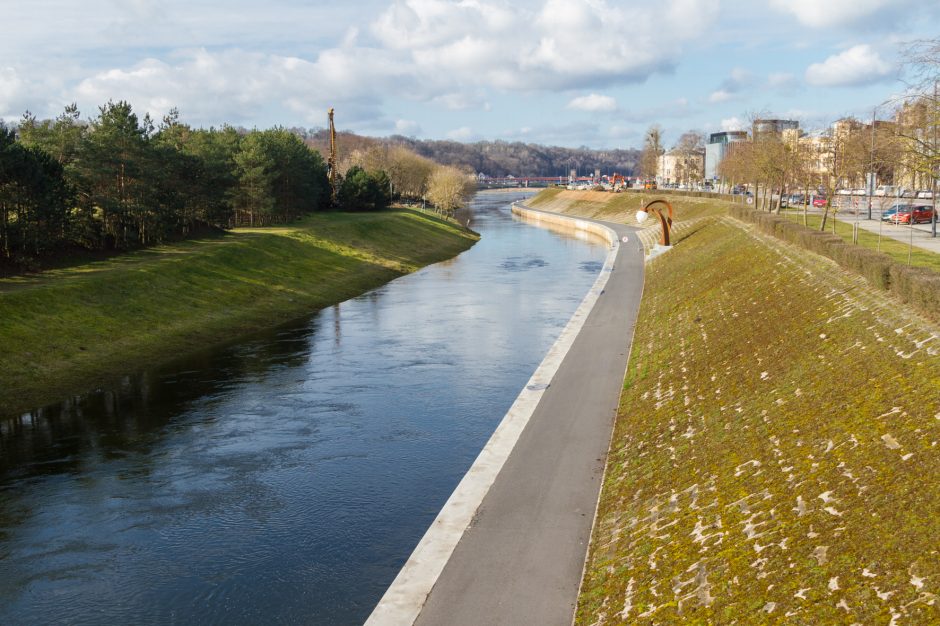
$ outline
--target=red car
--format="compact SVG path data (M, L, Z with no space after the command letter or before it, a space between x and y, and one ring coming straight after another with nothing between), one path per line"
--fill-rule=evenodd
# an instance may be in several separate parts
M913 216L913 223L929 223L932 221L935 211L931 205L919 205L911 207L903 208L895 214L891 216L890 221L896 224L910 224Z
M812 201L812 205L815 207L825 207L827 202L826 197L822 196L815 196Z

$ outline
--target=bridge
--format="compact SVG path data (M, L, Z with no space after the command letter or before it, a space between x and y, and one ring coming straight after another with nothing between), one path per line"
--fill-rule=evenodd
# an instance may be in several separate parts
M478 185L480 189L509 188L547 187L555 185L595 185L607 182L608 176L603 176L599 179L592 176L582 176L578 177L558 176L545 177L533 176L525 176L487 177L478 177Z

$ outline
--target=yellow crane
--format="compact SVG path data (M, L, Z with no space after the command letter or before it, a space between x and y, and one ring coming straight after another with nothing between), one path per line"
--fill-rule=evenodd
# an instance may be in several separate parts
M336 139L336 133L334 123L334 109L330 108L328 111L330 146L328 161L328 175L331 188L331 197L334 205L336 202L337 193L336 174L337 162Z

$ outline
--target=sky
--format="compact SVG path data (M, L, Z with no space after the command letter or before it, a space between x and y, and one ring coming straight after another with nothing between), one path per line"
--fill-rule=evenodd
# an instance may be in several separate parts
M849 114L868 120L874 107L906 91L902 52L907 41L940 36L940 0L533 0L366 0L362 1L244 0L0 0L0 119L14 123L27 109L41 119L55 117L72 101L88 119L107 101L128 100L141 117L147 111L157 121L175 106L183 122L200 127L231 125L248 127L325 127L327 108L335 107L337 128L371 136L405 135L423 139L500 140L600 149L641 147L643 133L654 122L663 128L667 148L685 131L712 132L745 128L754 116L794 118L811 131Z

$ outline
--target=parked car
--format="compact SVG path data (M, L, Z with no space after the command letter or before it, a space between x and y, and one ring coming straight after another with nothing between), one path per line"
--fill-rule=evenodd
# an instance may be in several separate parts
M901 188L898 194L900 197L911 198L916 198L916 193L914 189Z
M852 195L853 191L852 189L846 188L841 188L836 191L837 196L838 195Z
M893 221L894 217L898 212L903 211L907 211L910 205L903 203L898 203L883 211L881 217L882 221Z
M812 202L813 207L825 207L827 203L827 198L824 196L820 196L818 195L813 197Z
M938 216L938 212L933 205L917 205L914 212L915 223L930 223L934 221L940 222L940 216Z
M879 185L875 190L873 195L880 197L891 196L895 196L897 191L895 186L891 185Z
M890 221L895 224L910 224L913 220L913 223L931 223L934 212L932 205L918 205L916 206L909 206L900 209L890 217Z
M798 207L802 206L804 202L804 198L803 194L796 194L785 195L787 194L782 195L780 199L781 207Z
M933 192L929 190L922 190L917 192L916 198L921 199L933 199Z

